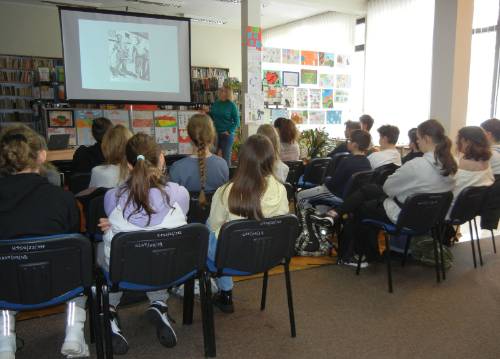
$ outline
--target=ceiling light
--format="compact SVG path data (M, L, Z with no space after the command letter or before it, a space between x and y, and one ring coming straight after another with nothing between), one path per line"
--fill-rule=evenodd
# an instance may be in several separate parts
M59 6L73 6L91 8L97 8L102 6L102 3L98 2L85 1L81 0L62 0L58 1L54 0L41 0L42 4L43 3Z
M228 3L237 4L241 4L242 0L212 0L215 1Z
M194 17L191 17L191 21L196 22L198 22L210 24L223 25L227 23L227 21L219 19L213 18Z
M127 2L131 2L140 4L149 5L153 5L165 7L181 8L183 6L184 2L179 0L167 0L169 1L164 0L160 1L150 0L126 0Z

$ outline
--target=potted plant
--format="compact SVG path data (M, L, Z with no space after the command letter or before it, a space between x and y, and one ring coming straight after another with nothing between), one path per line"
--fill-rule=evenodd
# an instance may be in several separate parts
M327 133L324 128L316 128L303 131L302 132L299 139L299 145L304 149L308 159L311 159L321 157L325 157L333 148L333 144Z

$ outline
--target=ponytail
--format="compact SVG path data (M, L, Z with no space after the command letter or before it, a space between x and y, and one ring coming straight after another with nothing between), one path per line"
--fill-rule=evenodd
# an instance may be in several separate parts
M434 157L437 164L442 167L441 174L444 176L454 175L457 171L458 167L456 162L451 152L452 142L445 134L444 128L438 120L431 119L420 124L417 130L421 137L424 136L428 136L431 138L435 145Z
M167 194L164 189L166 183L166 179L162 171L159 167L159 158L161 151L159 147L151 137L142 133L133 136L127 143L125 150L127 162L133 166L128 179L119 194L120 197L125 191L129 191L123 212L125 218L125 209L132 205L133 209L127 217L127 221L134 215L138 214L142 211L146 212L148 217L147 226L150 224L151 218L155 211L150 202L150 190L155 188L159 190L164 198L166 203L170 202Z
M204 209L207 203L207 199L205 194L206 176L206 163L205 148L206 148L204 143L202 143L198 148L198 158L200 177L200 191L198 199L199 204Z
M0 136L0 175L11 175L27 169L38 169L41 165L37 162L39 152L46 149L45 140L31 129L24 125L15 125L4 128Z

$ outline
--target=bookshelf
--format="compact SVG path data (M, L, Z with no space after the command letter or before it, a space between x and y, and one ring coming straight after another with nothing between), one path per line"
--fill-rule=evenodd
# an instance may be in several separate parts
M192 102L201 105L211 105L217 98L218 89L222 87L227 79L229 79L229 69L225 68L207 67L192 67L191 70L192 80L191 84L192 88Z
M64 98L64 69L62 65L62 59L26 56L6 55L0 55L0 125L9 123L20 122L29 125L39 132L43 129L39 108L41 103L45 101L57 102L59 100Z

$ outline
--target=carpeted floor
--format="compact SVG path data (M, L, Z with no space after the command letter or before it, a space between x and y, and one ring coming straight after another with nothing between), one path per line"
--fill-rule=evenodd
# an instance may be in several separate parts
M218 358L385 358L458 358L477 359L500 358L500 255L493 255L490 241L484 240L482 244L485 262L483 268L473 269L469 243L463 243L454 248L455 264L444 283L436 284L434 270L414 263L402 268L394 262L394 294L387 293L385 265L379 264L362 271L361 276L356 277L353 269L332 265L292 273L298 337L294 339L290 338L283 274L272 276L269 280L268 303L265 313L259 311L261 279L238 282L235 288L235 313L229 316L217 311L215 318ZM192 326L182 326L181 301L172 297L169 301L172 315L177 321L178 346L172 349L163 348L157 341L154 328L147 322L143 314L146 304L134 305L120 310L124 333L129 340L131 349L124 358L136 359L159 358L203 358L203 350L199 306L195 307L195 321ZM17 354L17 359L38 358L60 358L59 350L64 336L64 315L59 314L18 323L18 333L25 341L25 348Z

